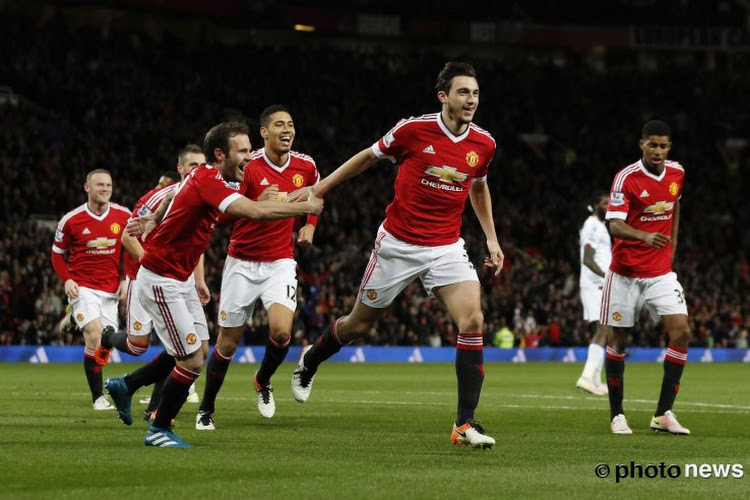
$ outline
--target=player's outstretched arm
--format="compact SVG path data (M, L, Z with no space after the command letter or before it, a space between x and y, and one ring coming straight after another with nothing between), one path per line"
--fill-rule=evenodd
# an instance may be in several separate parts
M121 241L123 246L128 253L137 261L139 261L143 254L144 250L138 238L130 235L127 230L122 233Z
M322 197L334 187L350 178L357 176L368 169L380 160L370 148L366 148L353 156L339 167L333 172L313 186L307 186L293 192L287 197L287 201L291 202L306 199L313 192L315 196Z
M272 201L253 201L243 196L232 201L227 207L225 212L229 215L250 219L281 219L309 214L317 215L321 213L323 208L323 199L311 195L307 200L295 203L280 202Z
M660 233L651 233L639 230L634 228L621 219L610 219L608 224L610 232L613 237L624 239L641 241L647 245L656 248L662 248L671 241L671 237Z
M484 264L489 267L494 268L496 277L502 269L504 260L504 255L497 239L492 212L491 195L486 182L480 181L473 181L469 193L472 207L479 221L486 238L488 250L489 254L485 260Z

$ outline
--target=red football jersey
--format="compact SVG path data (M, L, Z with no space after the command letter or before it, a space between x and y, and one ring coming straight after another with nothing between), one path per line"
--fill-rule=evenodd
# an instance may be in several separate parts
M112 202L102 215L97 215L90 211L86 203L67 213L58 223L52 248L53 252L63 255L69 252L67 264L69 275L78 285L96 290L112 293L117 291L120 281L121 234L125 227L130 214L130 209Z
M141 265L157 274L184 282L189 278L197 265L201 256L206 249L215 230L219 216L234 201L242 196L239 192L240 183L224 181L220 173L213 166L204 164L191 170L176 189L176 193L162 221L154 231L147 248L141 260Z
M284 258L294 258L294 241L292 237L294 218L276 220L258 220L240 219L234 225L227 254L233 257L249 261L272 261ZM246 197L256 200L265 189L277 183L279 190L279 200L283 201L288 194L302 187L316 184L319 176L314 160L309 156L294 151L290 152L286 163L280 167L272 163L263 149L252 152L252 159L245 168L242 190ZM317 225L317 216L307 216L307 223Z
M659 176L650 173L640 160L623 169L616 175L612 186L606 220L621 219L633 228L652 233L657 232L671 237L674 220L674 205L681 198L684 175L684 169L678 162L665 160L665 168ZM619 274L632 277L654 277L669 273L672 269L672 247L671 242L660 249L651 247L639 241L614 238L612 260L610 269Z
M136 204L132 213L132 217L144 216L154 213L166 196L177 188L177 184L170 185L153 189L141 197ZM128 277L132 279L136 277L140 264L128 251L123 251L125 272ZM142 246L145 250L153 234L148 234L145 240L139 240Z
M399 239L407 243L424 246L437 246L451 244L460 239L461 217L464 210L471 183L475 180L486 181L489 166L494 156L496 147L495 141L487 131L472 123L463 134L457 136L446 127L440 114L435 113L401 121L372 147L372 151L380 158L388 158L400 165L395 184L395 197L386 210L385 229Z

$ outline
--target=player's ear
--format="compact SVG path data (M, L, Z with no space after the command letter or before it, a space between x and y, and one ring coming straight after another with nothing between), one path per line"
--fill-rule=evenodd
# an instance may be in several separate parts
M447 95L445 91L441 90L439 92L438 90L437 96L439 100L441 103L445 103L447 100Z
M214 155L215 159L219 162L221 162L225 159L226 155L222 149L218 147L214 149Z
M260 135L265 141L268 137L268 131L266 127L260 127Z

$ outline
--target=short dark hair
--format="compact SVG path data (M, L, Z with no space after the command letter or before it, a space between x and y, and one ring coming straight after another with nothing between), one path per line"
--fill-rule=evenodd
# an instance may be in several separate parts
M641 138L643 139L647 139L652 136L667 136L671 141L671 129L668 124L663 121L657 120L653 120L645 123L645 125L643 126Z
M90 182L92 176L99 173L106 174L112 177L111 172L108 170L100 168L91 171L87 173L85 182L88 183Z
M213 151L218 148L227 153L229 149L229 139L237 135L249 135L249 128L245 123L239 122L223 122L209 129L204 138L203 145L203 151L208 162L211 163L217 161Z
M198 154L204 154L203 149L196 144L187 144L180 149L178 153L178 164L182 165L183 161L185 155L189 153Z
M442 91L448 93L452 84L453 78L457 76L466 76L476 78L476 72L474 68L470 63L462 62L455 62L451 61L447 62L439 74L436 81L435 88L438 92Z
M175 182L179 182L181 180L181 176L180 175L177 171L173 170L163 172L160 176L160 178L162 177L166 177L171 180Z
M267 128L270 122L270 116L278 112L285 112L291 115L289 111L285 106L277 104L273 104L264 109L261 113L259 121L260 123L260 127Z
M595 213L595 207L600 203L602 199L609 199L610 193L606 191L599 191L594 194L590 200L590 204L586 207L590 213Z

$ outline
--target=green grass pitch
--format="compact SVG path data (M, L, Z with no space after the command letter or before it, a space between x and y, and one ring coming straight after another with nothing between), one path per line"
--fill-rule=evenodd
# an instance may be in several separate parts
M464 498L625 498L750 498L750 364L687 364L675 410L681 422L692 430L691 437L654 434L647 428L658 394L662 369L659 364L626 364L626 410L634 436L613 436L609 431L608 402L573 389L582 364L488 364L477 418L499 442L492 451L478 451L450 446L449 436L455 413L455 380L453 364L363 364L331 363L321 366L310 401L302 405L294 401L289 388L293 363L285 363L273 379L278 412L271 421L260 418L249 379L258 365L232 365L217 403L217 431L195 431L194 424L197 405L185 404L174 432L196 447L189 450L144 448L145 423L140 418L144 407L134 397L134 425L126 428L112 412L93 412L89 403L82 366L75 364L1 364L0 373L0 498L269 498ZM684 476L675 479L648 478L615 480L615 466L630 463L680 465ZM684 478L685 464L742 464L745 474L742 479ZM105 377L118 376L138 365L106 366ZM612 473L604 480L593 473L599 463L609 464Z

